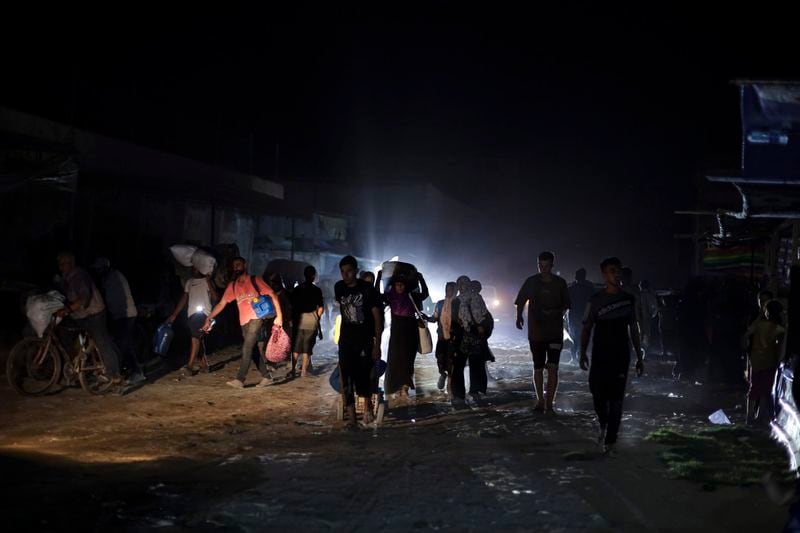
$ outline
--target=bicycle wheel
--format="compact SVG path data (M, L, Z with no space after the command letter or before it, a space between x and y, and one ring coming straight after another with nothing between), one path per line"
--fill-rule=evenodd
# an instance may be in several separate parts
M86 351L82 351L78 358L78 377L82 388L89 393L97 395L107 392L113 386L112 379L106 373L106 369L97 347L92 343L90 348Z
M31 395L40 395L47 392L59 378L62 366L62 362L56 349L44 339L34 338L25 338L15 345L11 351L7 360L6 373L9 384L20 394Z

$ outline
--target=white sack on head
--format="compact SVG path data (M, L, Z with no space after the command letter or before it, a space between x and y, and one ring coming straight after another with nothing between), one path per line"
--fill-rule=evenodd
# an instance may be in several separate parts
M191 256L191 264L204 275L208 275L212 273L216 267L217 263L216 259L210 254L203 250L199 249Z
M197 247L189 245L174 245L169 248L174 257L177 262L186 267L192 267L192 258L193 254L197 251Z

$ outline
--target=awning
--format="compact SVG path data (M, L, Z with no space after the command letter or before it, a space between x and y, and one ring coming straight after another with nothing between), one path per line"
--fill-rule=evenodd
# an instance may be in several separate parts
M707 179L712 182L729 183L734 186L741 196L742 206L741 211L719 211L723 215L739 219L753 218L800 219L800 179L792 179L729 177L722 177L708 176Z

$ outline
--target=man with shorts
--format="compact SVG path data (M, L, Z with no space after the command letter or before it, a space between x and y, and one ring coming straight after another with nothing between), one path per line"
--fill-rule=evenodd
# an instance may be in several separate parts
M200 368L194 365L200 349L201 340L206 333L203 329L206 318L211 311L213 303L219 299L217 291L211 278L211 273L205 276L198 270L192 266L192 277L185 283L184 292L171 315L166 319L169 324L173 323L183 308L187 306L187 324L191 337L191 344L190 353L186 369L193 375L197 374ZM204 353L202 358L203 368L207 373L209 367Z
M554 253L545 250L538 256L538 267L539 273L526 279L519 292L515 304L517 308L516 328L521 330L524 324L523 313L526 304L528 304L528 337L534 365L534 383L536 398L535 411L554 413L554 403L558 382L558 368L563 342L563 316L570 307L570 300L566 280L552 273L554 261ZM545 366L548 371L546 393L544 387L544 370Z
M321 289L314 284L317 272L313 266L309 265L304 268L305 282L294 288L291 297L294 331L293 337L292 364L291 374L294 375L297 363L301 364L300 377L307 377L310 360L320 327L320 319L324 311L323 296Z
M616 442L622 416L622 408L630 360L630 348L632 343L636 354L636 371L639 376L643 373L643 365L635 297L621 287L622 264L618 258L612 257L601 261L600 269L607 288L592 296L586 310L581 338L580 368L589 371L589 384L600 428L598 442L603 448L604 453L610 454ZM591 367L587 352L592 333L594 334Z

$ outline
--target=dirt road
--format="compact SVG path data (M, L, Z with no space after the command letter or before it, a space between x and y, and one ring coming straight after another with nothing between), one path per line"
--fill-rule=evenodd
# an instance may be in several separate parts
M653 429L671 427L690 432L708 426L707 415L722 407L737 421L739 397L728 390L670 380L666 364L650 363L645 377L631 380L617 457L602 457L596 449L594 420L585 372L564 364L557 416L532 413L530 357L522 335L500 329L492 340L497 362L491 365L490 395L465 409L452 410L446 394L435 389L436 365L431 356L418 357L416 397L391 408L385 422L377 428L347 432L335 418L336 394L327 383L335 361L334 346L324 344L315 358L315 376L280 383L264 389L235 390L223 384L234 375L239 361L231 361L212 373L186 377L174 371L122 396L90 397L78 388L39 398L20 398L5 383L0 388L0 459L2 463L3 515L9 531L138 531L142 530L287 531L453 530L576 531L777 531L785 520L785 510L769 502L760 486L721 487L709 492L697 484L672 478L657 454L664 448L643 438ZM212 361L225 362L236 350L214 354Z

